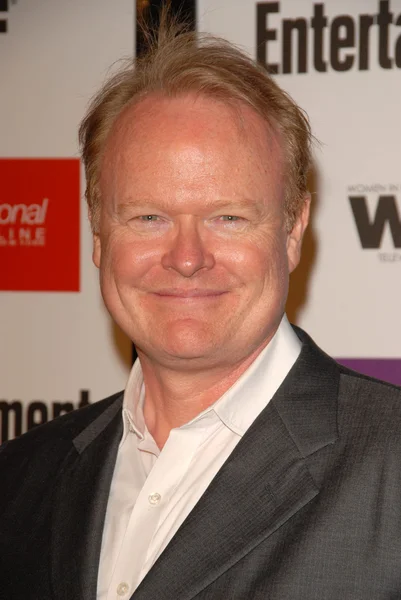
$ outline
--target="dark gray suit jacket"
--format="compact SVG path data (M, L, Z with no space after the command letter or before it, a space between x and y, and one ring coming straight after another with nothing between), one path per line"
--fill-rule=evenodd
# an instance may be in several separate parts
M303 342L302 353L272 400L249 429L134 594L131 600L388 600L401 598L401 390L352 372L340 366L318 349L306 334L297 330ZM98 564L105 511L122 426L121 413L122 393L37 428L4 446L0 454L0 600L95 600Z

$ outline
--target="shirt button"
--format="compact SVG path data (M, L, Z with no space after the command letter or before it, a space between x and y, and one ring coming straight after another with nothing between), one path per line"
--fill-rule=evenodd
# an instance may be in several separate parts
M150 494L148 498L149 503L152 505L156 505L160 502L161 498L161 496L159 493L155 492L151 494Z
M117 589L117 593L119 596L123 596L126 595L129 590L129 586L126 582L122 582L118 585Z

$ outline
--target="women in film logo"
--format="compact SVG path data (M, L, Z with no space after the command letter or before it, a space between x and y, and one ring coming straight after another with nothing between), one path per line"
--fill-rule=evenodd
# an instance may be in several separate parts
M348 186L348 198L360 243L363 249L377 250L379 260L383 262L399 262L401 258L401 184L393 183L386 185L376 183L374 184L354 184Z
M0 290L9 291L79 291L80 184L80 165L78 159L0 159L0 263L8 267L0 270Z

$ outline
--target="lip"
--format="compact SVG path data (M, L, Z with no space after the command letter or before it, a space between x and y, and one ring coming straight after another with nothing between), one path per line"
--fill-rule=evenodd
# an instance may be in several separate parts
M222 290L200 289L185 290L177 288L172 288L170 289L163 289L153 293L159 297L177 299L194 299L215 298L224 294L228 292Z

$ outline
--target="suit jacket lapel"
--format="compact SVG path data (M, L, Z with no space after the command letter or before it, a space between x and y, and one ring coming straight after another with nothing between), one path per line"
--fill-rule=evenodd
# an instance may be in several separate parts
M71 450L65 460L55 487L56 491L52 519L52 577L56 600L96 600L98 566L101 546L104 520L111 481L122 430L121 409L121 398L119 398L73 440Z
M195 507L133 595L131 600L172 600L190 600L279 527L318 494L318 490L305 464L304 457L336 440L336 404L339 373L335 363L316 348L308 337L296 364L272 400L246 433Z

